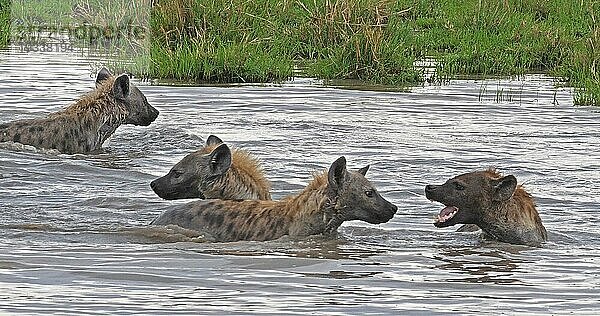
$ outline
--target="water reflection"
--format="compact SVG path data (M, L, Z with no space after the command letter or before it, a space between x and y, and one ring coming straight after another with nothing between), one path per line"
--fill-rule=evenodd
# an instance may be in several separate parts
M525 246L516 246L494 242L492 244L475 247L462 247L458 248L450 247L440 247L433 258L443 262L443 263L435 265L436 269L452 271L464 275L463 277L455 278L446 278L445 280L451 282L486 283L501 284L526 284L522 280L518 279L515 275L523 264L532 262L531 260L527 260L525 256L517 256L524 250L529 248Z
M310 236L310 237L299 239L293 239L285 237L273 241L263 242L249 242L245 241L228 243L220 243L205 245L190 245L188 250L204 254L221 255L250 256L276 256L311 259L361 260L384 253L384 250L371 249L360 245L355 244L346 240L329 236Z
M379 271L371 272L362 272L342 271L334 270L329 272L321 273L298 273L301 275L307 277L329 278L330 279L347 279L366 278L374 276L384 272Z

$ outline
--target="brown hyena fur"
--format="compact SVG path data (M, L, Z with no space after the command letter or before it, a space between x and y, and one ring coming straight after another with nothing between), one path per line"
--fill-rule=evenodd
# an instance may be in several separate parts
M517 179L513 175L503 176L494 169L464 174L447 180L443 185L427 185L425 189L426 197L431 200L442 203L446 206L437 217L435 223L435 227L446 227L458 224L474 224L481 228L487 236L508 243L538 246L547 239L547 233L538 213L533 198L522 186L517 184Z
M394 216L397 207L383 198L365 177L368 166L355 172L346 170L346 158L340 157L331 166L328 172L315 176L314 180L298 195L288 197L280 201L245 200L241 201L221 200L200 200L166 211L153 221L150 225L174 225L204 233L221 242L243 240L251 240L262 241L276 239L285 235L297 237L319 234L332 234L345 221L360 220L375 224L387 222Z
M112 135L120 124L129 124L146 126L155 120L159 112L147 102L146 98L138 88L131 84L128 76L124 74L117 77L112 76L107 69L103 68L97 75L96 84L96 89L84 96L73 104L58 112L52 113L43 118L14 121L0 125L0 142L6 142L10 141L33 146L40 148L55 149L63 153L87 153L101 149L103 142Z
M203 148L186 156L171 169L168 174L151 182L151 187L159 197L169 200L192 198L221 199L228 200L271 200L270 183L265 177L262 169L258 160L250 155L247 151L240 149L231 150L217 136L211 135L207 139L206 144Z

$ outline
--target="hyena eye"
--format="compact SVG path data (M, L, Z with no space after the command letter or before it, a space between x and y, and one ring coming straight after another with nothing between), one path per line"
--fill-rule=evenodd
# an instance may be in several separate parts
M372 198L374 195L374 191L372 190L367 190L364 192L367 197Z
M454 182L455 189L461 191L465 189L465 186L457 182Z
M178 178L182 176L183 172L182 172L178 170L174 170L173 169L172 174L174 178Z

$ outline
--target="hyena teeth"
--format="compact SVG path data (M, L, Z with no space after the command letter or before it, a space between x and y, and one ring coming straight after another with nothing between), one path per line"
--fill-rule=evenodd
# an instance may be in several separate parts
M547 240L547 233L538 214L533 198L517 183L517 179L513 175L503 176L494 169L468 173L451 178L441 185L426 185L425 194L428 199L432 199L445 205L438 215L434 224L438 227L444 227L456 224L467 224L474 227L461 227L458 231L473 231L481 229L489 236L493 236L501 241L511 243L538 246Z

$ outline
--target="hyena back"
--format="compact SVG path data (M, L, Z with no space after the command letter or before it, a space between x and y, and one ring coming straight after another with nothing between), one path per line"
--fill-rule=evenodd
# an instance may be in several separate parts
M96 84L97 88L63 110L53 113L43 118L20 120L7 123L0 125L0 142L16 142L40 148L55 149L63 153L86 153L99 150L106 139L110 137L121 124L129 124L146 126L155 120L158 115L158 111L150 105L141 91L131 83L128 76L124 74L117 77L111 75L107 69L103 68L97 75Z
M332 164L327 173L319 174L300 194L276 201L245 200L241 201L223 200L200 200L168 210L154 220L150 225L174 225L208 234L218 241L256 240L261 241L276 239L286 235L297 237L321 234L332 234L344 221L359 220L374 224L388 222L394 215L398 207L383 198L365 177L368 166L357 171L347 171L345 158L341 157Z
M247 151L240 149L231 150L217 136L211 135L207 139L206 144L203 148L186 156L171 169L168 174L151 182L151 187L156 194L162 198L169 200L192 198L235 200L245 199L252 200L271 200L270 183L265 177L262 169L258 160L250 155Z
M435 227L446 227L458 224L474 224L481 228L486 235L504 242L537 246L547 240L547 232L536 209L536 206L532 197L522 186L517 184L517 179L513 175L503 176L494 169L464 174L450 179L442 185L427 185L425 189L426 197L431 200L439 202L446 205L437 217Z

